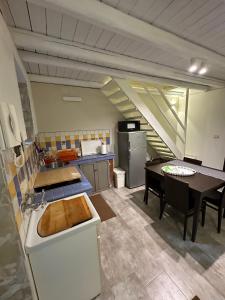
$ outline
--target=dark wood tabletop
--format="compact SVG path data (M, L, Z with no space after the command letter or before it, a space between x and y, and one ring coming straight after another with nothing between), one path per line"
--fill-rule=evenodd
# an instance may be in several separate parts
M221 179L206 175L197 172L197 173L192 176L188 176L184 177L180 176L176 176L177 180L179 180L188 183L191 190L202 193L206 193L212 190L218 189L223 186L225 185L225 181ZM161 176L165 176L161 169L163 166L168 165L173 165L171 164L167 162L168 163L163 163L146 167L146 169L157 174Z

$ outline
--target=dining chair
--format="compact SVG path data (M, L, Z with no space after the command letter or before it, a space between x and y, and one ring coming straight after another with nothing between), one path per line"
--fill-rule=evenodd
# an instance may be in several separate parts
M145 202L147 206L148 202L148 190L160 199L160 210L161 212L163 201L164 193L164 189L162 185L160 180L156 178L156 177L146 170L146 184L145 182L146 188L144 198L144 202ZM164 163L163 159L159 158L146 162L146 167L162 163L163 161Z
M197 165L201 166L202 165L202 161L195 159L187 157L185 157L184 156L183 161L191 163Z
M161 212L160 213L160 219L161 219L165 210L167 204L171 206L176 210L183 214L184 216L184 223L183 240L186 240L186 237L188 218L194 215L194 202L192 198L190 197L189 188L189 184L178 180L176 178L166 175L165 178L165 192L164 199Z
M163 158L155 158L146 162L146 166L150 166L158 164L163 163L165 162Z
M222 218L223 216L225 219L225 186L222 191L223 192L215 191L211 192L207 197L203 198L202 207L202 225L203 227L205 223L206 207L209 207L217 211L218 213L218 217L217 232L219 233L221 232L221 228Z

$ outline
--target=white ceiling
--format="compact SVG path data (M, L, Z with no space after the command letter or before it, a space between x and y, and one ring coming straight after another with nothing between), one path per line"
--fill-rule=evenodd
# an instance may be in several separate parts
M185 56L181 51L172 51L168 49L163 49L152 43L140 42L136 40L92 24L82 19L82 20L63 14L55 10L41 6L22 0L0 0L0 8L8 26L14 27L57 38L67 41L73 41L83 45L89 46L95 49L101 49L126 56L135 58L171 67L179 71L186 72L190 62L190 57ZM225 4L224 0L103 0L102 2L136 18L140 19L183 38L189 41L221 54L225 56ZM67 68L62 68L51 66L26 62L25 66L28 73L49 76L54 76L103 83L107 80L107 74L105 75L92 72L87 72L77 69L72 70ZM215 65L208 61L210 68L207 78L225 80L225 65ZM28 46L25 50L52 55L53 53L42 51ZM93 59L90 63L95 64Z

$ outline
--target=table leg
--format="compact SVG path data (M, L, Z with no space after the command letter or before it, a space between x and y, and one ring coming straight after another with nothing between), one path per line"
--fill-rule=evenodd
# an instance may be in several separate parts
M195 200L195 205L193 218L192 235L192 239L191 237L192 242L195 242L197 234L198 224L199 218L201 207L202 198L200 194L198 198L197 196Z

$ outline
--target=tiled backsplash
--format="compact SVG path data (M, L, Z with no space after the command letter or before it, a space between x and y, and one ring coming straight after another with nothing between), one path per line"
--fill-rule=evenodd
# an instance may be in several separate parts
M6 179L8 187L9 192L13 206L15 216L18 229L21 234L26 233L26 228L21 228L22 220L23 220L23 216L20 209L20 205L22 200L22 198L27 191L32 190L34 182L38 169L38 158L36 150L33 144L29 145L30 146L25 146L24 152L25 158L25 163L23 167L19 168L16 167L14 161L14 154L12 149L2 151L2 157L4 165Z
M110 130L104 129L100 129L98 130L81 130L77 131L59 132L49 132L39 133L37 137L37 140L41 148L45 148L49 150L57 150L75 148L80 151L80 144L81 140L94 140L101 139L105 144L110 145L111 141L111 137Z
M25 163L23 167L19 168L16 167L14 161L14 153L13 149L5 150L1 152L4 165L6 179L10 196L13 206L16 222L20 233L23 231L26 235L26 228L20 228L23 220L23 214L21 213L20 206L25 193L28 191L32 190L35 178L39 168L38 163L38 155L35 148L34 143L30 145L26 145L24 151L25 159ZM55 150L75 148L80 150L80 140L91 140L102 139L102 141L108 145L110 145L110 130L103 129L101 130L96 130L92 131L84 130L69 132L56 132L52 133L48 132L38 134L37 139L41 148L46 148L50 150Z

